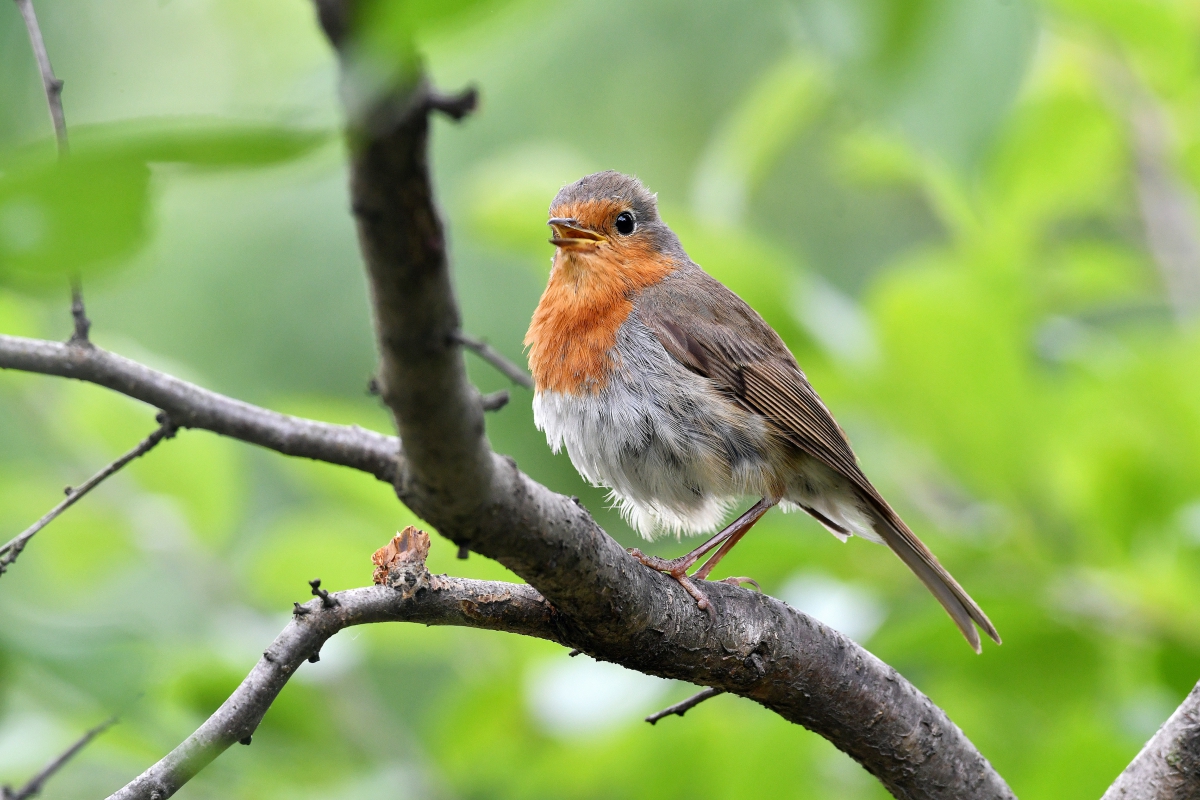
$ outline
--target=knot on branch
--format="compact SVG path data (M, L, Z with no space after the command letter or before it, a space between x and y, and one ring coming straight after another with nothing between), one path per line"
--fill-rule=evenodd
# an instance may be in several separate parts
M432 578L426 566L426 560L430 546L429 534L412 526L407 526L404 530L396 534L390 542L373 554L372 561L376 566L373 576L374 584L386 585L400 592L404 599L409 599L422 589L433 587Z

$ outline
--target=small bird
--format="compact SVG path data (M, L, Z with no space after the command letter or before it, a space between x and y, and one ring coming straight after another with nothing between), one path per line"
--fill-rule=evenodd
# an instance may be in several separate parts
M612 170L589 175L559 191L550 208L551 243L556 246L549 280L525 339L535 383L534 418L555 453L565 446L575 468L590 482L607 488L629 522L648 540L661 533L698 534L715 530L735 501L748 495L762 499L690 554L669 561L630 550L642 564L674 577L710 615L712 607L698 584L772 506L803 509L843 542L853 534L889 546L938 599L976 652L981 650L976 623L998 644L1001 638L987 616L906 525L864 475L846 437L777 333L747 304L690 259L673 231L659 217L656 198L637 180ZM714 553L691 577L686 572L708 553Z

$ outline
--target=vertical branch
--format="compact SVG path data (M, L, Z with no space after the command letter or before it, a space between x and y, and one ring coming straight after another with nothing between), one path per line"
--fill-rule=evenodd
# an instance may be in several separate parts
M68 343L74 345L91 346L89 336L91 322L87 316L82 294L80 278L76 276L71 279L71 291L72 297L71 312L73 320L73 331Z
M67 131L61 97L63 82L55 77L48 55L33 5L31 0L14 0L24 20L33 52L39 68L52 122L54 129L60 157L65 156L68 150Z
M379 74L363 62L370 57L356 39L356 17L363 3L346 0L316 0L320 20L341 59L351 161L350 168L351 200L369 283L380 362L376 378L381 397L392 412L412 470L396 488L408 505L436 513L428 520L449 537L474 525L492 484L492 455L484 434L484 417L479 395L468 382L462 355L455 338L461 326L447 259L443 227L436 206L426 157L430 112L436 110L458 120L475 107L475 91L447 97L432 90L423 75L402 70L382 86L366 77Z

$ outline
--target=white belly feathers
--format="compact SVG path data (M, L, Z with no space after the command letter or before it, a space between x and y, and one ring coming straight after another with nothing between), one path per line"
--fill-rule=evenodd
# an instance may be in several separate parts
M734 500L743 495L767 496L771 467L759 454L768 433L764 422L720 397L710 380L689 371L671 357L634 314L618 331L612 372L604 389L593 395L573 395L549 391L537 392L533 403L535 423L556 453L565 446L575 468L593 484L611 488L610 496L632 526L648 539L664 533L701 533L715 529Z

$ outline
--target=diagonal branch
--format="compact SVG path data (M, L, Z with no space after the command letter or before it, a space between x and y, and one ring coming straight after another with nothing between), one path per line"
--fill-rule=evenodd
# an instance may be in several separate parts
M177 428L165 414L159 414L160 426L131 450L106 466L78 487L67 487L67 497L31 526L7 543L0 547L0 576L17 559L31 538L72 505L105 480L129 463L150 451L163 439L173 437Z
M412 622L430 625L449 625L505 631L557 641L556 613L532 588L518 584L429 576L421 562L419 569L397 577L394 570L391 576L400 587L376 586L329 594L329 608L319 599L297 606L293 619L265 652L244 681L196 732L143 774L110 796L109 800L165 800L204 767L236 742L249 743L252 735L278 693L301 665L319 654L324 642L348 626L393 621ZM417 591L404 591L403 585L415 575L426 582Z
M354 426L342 426L276 413L208 390L101 349L0 334L0 369L13 369L77 379L103 386L163 410L178 427L204 429L293 456L304 457L362 470L392 484L402 462L398 439Z
M5 786L0 794L4 800L27 800L40 793L45 783L67 763L96 737L116 723L117 717L112 717L89 730L65 751L45 767L19 790L13 790Z
M724 693L723 690L711 687L703 690L680 702L652 714L645 718L645 721L653 725L665 717L673 715L683 716L689 710L707 700Z
M1200 800L1200 682L1105 793L1102 800Z
M514 383L530 390L534 388L533 380L527 371L511 361L485 341L459 332L453 332L452 341L472 351Z
M66 155L68 147L67 133L61 97L63 82L55 77L31 0L15 0L24 21L33 52L38 65L54 129L60 157Z

